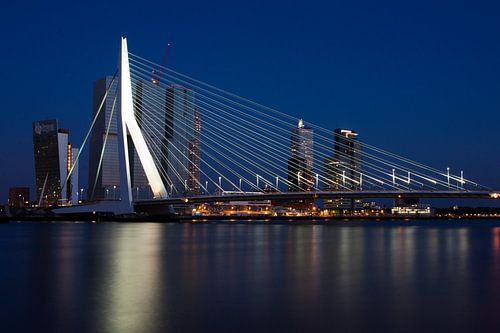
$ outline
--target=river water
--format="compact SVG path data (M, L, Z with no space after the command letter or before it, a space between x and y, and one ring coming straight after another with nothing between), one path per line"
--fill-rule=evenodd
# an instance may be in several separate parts
M190 224L132 223L13 223L0 225L0 332L322 332L446 332L479 332L498 331L500 324L500 227L484 226L479 221L473 225L429 226L379 226L348 222L336 225L238 224L202 223Z

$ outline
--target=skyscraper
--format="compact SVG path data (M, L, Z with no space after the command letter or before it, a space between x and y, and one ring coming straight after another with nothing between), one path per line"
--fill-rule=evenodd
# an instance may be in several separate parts
M57 120L53 119L51 120L37 121L33 122L33 136L34 150L35 172L35 182L37 199L41 205L64 204L70 202L77 203L77 198L72 196L78 187L78 168L76 164L73 168L74 161L73 153L78 152L72 146L69 140L69 131L66 129L59 129ZM73 169L71 177L67 177L72 167Z
M118 152L118 138L117 115L119 111L119 104L117 101L113 110L113 106L117 92L118 81L111 76L106 76L93 82L93 110L92 117L94 118L100 107L107 90L109 90L108 94L105 98L90 137L88 196L90 200L101 200L106 199L110 200L119 199L120 193L120 174ZM147 179L134 147L132 140L128 139L128 145L131 175L132 194L134 198L139 197L145 199L150 197L150 191ZM142 88L135 87L136 96L142 94ZM137 96L134 99L134 105L137 105ZM109 130L106 138L107 127L109 127ZM140 125L140 114L139 113L138 119Z
M361 160L360 147L357 139L358 133L352 130L346 129L334 129L334 139L333 156L325 158L324 163L325 191L356 191L361 189L362 182L361 177ZM350 209L354 208L356 202L350 199L341 199L339 200L325 200L324 204L326 208L337 208Z
M200 182L200 169L201 165L200 150L201 128L201 124L200 111L198 107L194 107L194 138L190 140L189 147L189 154L188 177L188 186L190 194L200 194L201 187Z
M165 152L166 157L163 161L163 166L167 171L168 181L175 194L197 194L200 190L200 160L199 156L200 152L200 135L201 125L199 109L195 105L195 99L193 91L182 86L176 85L170 85L166 90L166 118L165 135L167 148Z
M186 194L196 194L200 192L200 145L201 121L199 108L195 106L194 91L179 85L162 86L146 81L136 81L133 86L135 110L139 125L143 128L146 140L149 144L153 156L165 186L170 195L175 196Z
M361 161L360 148L359 144L357 140L358 133L352 130L346 129L338 129L340 128L334 130L334 154L336 159L340 162L341 180L342 188L353 190L360 190L361 183L360 180Z
M90 136L89 163L88 199L92 200L97 199L105 199L111 190L116 191L116 187L120 186L118 156L117 121L115 116L118 111L118 102L115 106L115 110L111 113L117 90L118 82L110 76L106 76L93 82L93 98L92 117L93 119L96 115L108 88L109 92L105 99ZM101 152L104 146L104 153L101 160ZM109 131L106 139L106 132L109 124Z
M313 160L313 129L305 127L303 120L300 119L296 128L292 129L291 136L291 156L288 162L288 171L289 191L308 191L313 190L314 185Z

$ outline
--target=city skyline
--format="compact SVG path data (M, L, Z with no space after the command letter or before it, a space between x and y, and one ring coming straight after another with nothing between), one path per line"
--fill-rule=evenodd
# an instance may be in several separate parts
M0 196L0 322L4 332L350 332L497 332L500 325L500 102L500 1L445 0L397 1L391 0L233 1L52 1L36 2L0 1L0 59L1 63Z
M430 27L439 24L438 14L442 13L442 7L433 7L429 14L422 14L423 9L418 6L416 14L410 14L410 6L390 8L391 14L401 14L410 18L410 23L403 24L403 33L390 31L394 20L390 20L369 36L381 41L381 45L370 44L370 38L362 38L359 29L344 38L338 35L334 39L320 33L313 41L301 38L313 31L309 28L294 38L286 35L283 43L276 43L273 34L264 38L259 29L240 42L234 41L232 33L209 35L214 29L208 29L202 42L189 31L181 31L173 25L164 26L160 31L149 32L151 39L134 38L134 49L143 49L153 58L160 58L168 40L173 40L173 47L168 61L172 66L197 75L269 105L273 105L300 118L308 108L308 120L314 123L323 118L335 127L357 128L367 141L378 143L392 151L445 168L447 161L441 156L446 155L460 168L466 170L471 177L494 187L498 187L498 179L493 175L499 164L498 157L490 152L496 147L497 109L496 79L500 71L493 60L498 50L487 36L493 36L498 27L488 16L489 6L475 7L475 12L482 14L482 25L478 25L462 39L445 29L437 36L431 36L432 29L417 30L410 24L415 22L418 14L428 18ZM16 90L4 98L7 108L20 110L14 115L7 115L10 126L3 131L3 139L15 138L16 150L10 145L2 146L5 154L16 157L19 165L16 171L4 170L0 185L3 189L0 202L6 202L7 187L33 185L32 158L29 153L31 142L27 123L15 117L32 120L54 118L60 119L72 130L73 142L78 146L82 140L85 127L79 125L88 123L90 111L90 82L115 67L116 44L112 42L122 32L117 30L105 36L91 35L96 39L83 41L88 46L85 55L76 55L80 47L71 38L63 42L65 55L71 55L75 60L59 61L58 67L50 66L55 80L61 79L60 67L75 70L79 79L53 93L40 86L40 91L34 91L36 104L30 101L20 101ZM460 4L442 18L458 31L464 30L455 22L468 13L467 4ZM284 59L283 65L265 67L266 63L251 44L258 41L270 47L266 50L267 59ZM357 55L362 46L350 45L348 38L359 37L371 51L371 56L360 56L348 62L346 56ZM300 64L303 70L295 71L292 81L286 74L285 67ZM318 71L320 64L325 73L338 73L330 84L324 85L326 77ZM146 31L128 26L129 36L146 36ZM489 54L481 53L482 57L492 57L478 63L476 48L489 49ZM412 41L420 46L418 55L407 53ZM387 30L398 43L384 40L380 29ZM205 51L203 61L195 61L192 50ZM221 38L217 51L206 45L215 38ZM271 5L269 14L262 13L265 25L270 25L269 15L277 9ZM336 23L324 17L313 28L321 24L335 27ZM390 62L393 53L404 52L397 62ZM465 134L472 128L477 137L470 141ZM313 82L314 91L303 84L298 87L297 82ZM238 61L227 61L229 56L236 53L241 56ZM274 86L278 89L260 89L258 83ZM10 65L6 72L7 77L16 81L12 71ZM80 29L72 28L76 37L85 35ZM238 33L250 26L244 19ZM105 45L104 50L93 50L91 45ZM299 53L293 51L292 44L301 44ZM42 34L40 38L48 47L52 44ZM348 48L331 48L335 41ZM223 63L229 64L235 73L228 73ZM409 33L408 42L402 41L404 32ZM292 6L285 10L295 13L299 9ZM452 59L452 65L442 66L443 62ZM260 7L256 4L249 12L259 11ZM330 5L349 12L354 9ZM326 60L320 54L336 56ZM50 75L41 75L45 81L50 81ZM49 24L44 29L48 31L56 27ZM76 66L75 62L81 64L86 73ZM429 57L440 51L432 62ZM27 30L35 29L28 21ZM13 55L11 48L3 54ZM209 68L201 69L203 64L210 64ZM265 72L253 69L263 66ZM11 40L13 46L24 48ZM245 80L238 79L244 72ZM372 86L381 81L386 84ZM487 72L480 66L488 66ZM365 8L374 11L380 10L375 8ZM16 64L11 56L10 63Z
M132 97L135 116L145 138L151 142L159 142L161 146L149 146L156 161L156 167L160 169L164 186L170 188L169 196L190 195L199 194L202 187L200 175L201 155L200 147L201 141L201 113L195 103L193 91L180 85L168 83L162 87L158 87L158 80L135 80ZM299 119L297 126L292 129L290 139L290 157L288 161L288 191L318 191L321 187L326 191L362 191L363 179L361 145L357 140L358 133L352 130L338 128L333 131L333 154L324 158L323 172L314 170L314 130L306 126L303 119ZM99 186L95 196L93 188L85 188L87 193L86 197L92 200L120 200L120 180L117 176L120 172L118 153L119 148L116 142L117 115L122 112L114 105L119 99L115 77L106 76L94 82L93 105L93 118L102 107L102 112L96 119L96 125L91 132L89 185L93 183ZM67 202L61 190L63 182L73 163L73 156L79 156L78 148L72 148L69 138L69 129L58 129L57 120L33 122L33 137L35 149L35 169L37 176L36 193L40 201L40 191L44 192L47 184L49 194L56 196L49 201L47 193L44 205ZM129 135L128 149L130 158L131 188L134 201L140 198L139 185L145 186L149 193L143 194L141 199L152 200L151 192L134 144ZM327 200L324 207L350 209L362 209L361 200L345 199ZM71 202L77 202L79 195L83 198L83 187L78 193L78 166L69 180L68 196L72 197ZM397 187L400 180L410 183L410 170L406 180L395 175L395 169L392 169L392 184ZM46 172L47 166L40 170L40 165L50 164L52 155L56 167ZM50 149L53 140L54 154L40 153L40 149ZM261 176L261 180L267 189L270 183ZM448 189L451 185L450 178L450 168L448 168ZM101 156L104 143L108 153ZM44 132L47 139L37 139ZM47 174L42 186L42 172ZM319 185L319 177L323 178L323 186ZM101 170L98 178L95 174L96 170ZM275 189L279 191L277 176ZM49 179L48 174L59 174ZM259 186L259 175L257 174L257 186ZM183 192L177 189L184 187ZM96 166L102 160L102 165ZM16 191L15 187L9 191Z
M139 185L133 180L143 170L154 195L143 199L167 199L171 197L188 196L200 194L192 184L201 184L201 115L195 102L193 88L200 93L203 111L214 116L219 113L223 116L222 123L211 117L203 126L209 125L214 120L223 126L214 129L235 141L231 143L219 135L214 135L242 152L235 151L217 141L216 145L257 169L252 171L210 145L208 147L227 162L223 163L206 151L207 156L224 168L217 170L205 162L218 175L218 185L208 174L204 191L208 193L208 179L218 188L219 195L228 188L222 187L222 176L235 189L242 191L242 175L225 164L230 162L246 171L251 178L256 177L255 185L243 176L244 181L263 192L280 192L279 175L283 170L275 169L276 163L267 163L271 168L253 162L263 154L281 162L279 141L283 139L278 133L281 128L272 123L290 123L278 117L289 119L290 115L285 114L158 65L128 52L127 39L122 37L120 59L117 75L105 77L94 82L93 99L93 120L83 145L91 133L91 151L89 181L94 187L86 194L90 200L99 199L121 200L122 204L112 204L101 209L134 212L132 190L137 187L136 201L139 197ZM334 208L361 210L362 201L357 199L389 196L416 195L432 198L436 195L450 198L464 196L470 197L497 198L499 194L465 177L462 169L458 175L446 167L446 174L436 169L358 141L356 131L338 128L333 131L333 152L319 153L326 156L323 172L314 169L315 137L313 128L306 127L303 119L299 119L290 136L290 152L285 180L289 192L301 192L320 191L320 176L323 180L325 193L292 195L287 193L272 196L279 200L298 199L311 212L316 209L311 198L332 198L328 192L332 184L336 185L333 191L349 192L328 203ZM33 137L38 205L48 205L65 204L70 195L74 204L78 201L78 187L74 188L72 180L66 187L70 171L74 171L75 183L78 184L78 168L72 169L79 159L73 160L68 129L58 129L57 120L33 123ZM234 142L241 142L241 134L265 149L249 150ZM382 156L367 153L366 157L375 163L367 163L371 177L362 169L362 147ZM368 176L371 189L379 192L363 192L363 176ZM162 83L154 70L151 78L151 65L158 66L158 71L167 76ZM460 193L470 186L483 190L476 193ZM277 178L274 187L263 174ZM239 176L239 187L228 177ZM331 131L323 127L312 125L322 133ZM232 99L253 103L255 109ZM260 116L240 112L238 108L243 108ZM95 210L102 208L88 206L76 209ZM271 111L274 115L261 112L258 108ZM177 84L178 80L186 83L190 88ZM329 139L320 133L319 140ZM196 85L201 84L217 93ZM241 153L250 153L247 159ZM325 147L324 142L315 145ZM117 145L112 143L117 136ZM425 180L426 184L414 178ZM110 146L106 145L110 136ZM226 123L235 125L229 128ZM436 173L435 177L427 172Z

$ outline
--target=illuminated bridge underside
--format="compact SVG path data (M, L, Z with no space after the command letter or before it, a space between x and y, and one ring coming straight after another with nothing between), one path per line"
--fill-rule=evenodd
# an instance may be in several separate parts
M352 199L385 198L396 198L400 197L409 198L455 198L478 199L493 199L493 192L487 191L465 191L461 192L457 191L375 191L327 192L319 191L317 192L298 192L251 194L243 194L215 196L202 196L178 198L172 198L160 200L140 201L135 202L133 206L140 207L176 204L218 202L243 201L280 200L304 200L327 199L352 198Z

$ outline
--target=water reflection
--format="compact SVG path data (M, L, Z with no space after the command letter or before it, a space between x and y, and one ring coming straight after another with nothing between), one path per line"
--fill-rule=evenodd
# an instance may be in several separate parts
M491 283L493 286L491 293L495 297L496 301L496 306L500 309L500 227L496 227L491 230L492 238L492 249L493 263L491 271Z
M99 317L105 332L129 332L150 331L154 326L154 322L159 319L157 311L161 308L157 295L161 293L162 282L159 274L161 267L161 230L159 225L151 225L146 228L135 226L131 228L118 228L114 234L107 264L107 272L102 284L103 287L99 297L103 304L96 307L103 312Z
M484 329L500 323L495 314L500 310L500 228L438 227L386 227L378 226L179 224L108 224L9 225L0 236L0 264L10 269L0 271L2 296L12 301L0 303L10 331L32 331L39 327L52 332L143 332L212 331L320 331L343 330L355 331L396 330L400 331L451 330L458 331Z
M74 318L72 312L73 301L78 295L76 289L76 284L78 280L77 276L78 272L74 258L78 256L77 252L80 247L77 245L80 240L75 234L74 228L61 228L54 231L53 241L58 249L63 249L60 251L54 251L53 253L56 264L54 268L54 284L58 286L57 290L54 296L56 297L56 303L55 311L64 330L69 330L72 328L68 324L69 321L64 319Z

